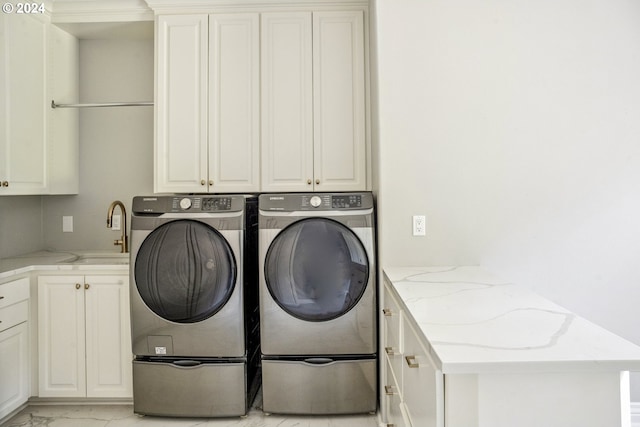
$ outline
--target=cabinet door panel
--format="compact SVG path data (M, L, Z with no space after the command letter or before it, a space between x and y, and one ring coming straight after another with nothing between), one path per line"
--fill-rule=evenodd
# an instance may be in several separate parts
M2 380L2 385L0 388L0 420L14 410L27 401L29 396L29 367L28 338L28 326L26 322L0 333L0 377Z
M259 14L221 14L209 16L209 49L209 178L213 183L211 191L238 192L259 190L259 128L260 124L259 109Z
M85 298L86 320L87 397L132 397L132 357L130 334L128 280L128 276L86 276L85 281Z
M312 189L313 176L312 49L312 30L311 13L263 13L262 18L261 54L262 86L262 190L267 191L307 191Z
M348 12L317 12L313 14L313 38L314 138L314 171L316 183L315 189L321 191L366 190L365 78L364 59L364 20L362 11L350 11Z
M401 312L399 304L392 295L387 286L384 286L384 300L382 312L382 321L384 329L384 352L388 358L396 380L400 389L402 389L402 378L401 373L403 360L401 342Z
M403 318L404 351L403 382L402 396L406 406L411 425L425 427L444 427L444 378L442 372L436 368L429 353L421 343L417 333L408 321Z
M86 393L85 386L85 344L84 291L82 286L83 276L39 276L38 281L38 323L39 367L39 397L84 397Z
M0 36L1 52L0 66L3 70L0 76L0 101L3 105L0 109L3 125L0 129L0 181L8 181L8 187L0 187L0 195L8 194L44 194L47 189L46 112L47 105L45 85L46 79L46 48L47 24L34 16L15 14L1 14L0 19Z
M200 192L207 189L200 184L207 181L207 113L208 49L208 15L158 16L156 55L157 60L156 102L155 192Z

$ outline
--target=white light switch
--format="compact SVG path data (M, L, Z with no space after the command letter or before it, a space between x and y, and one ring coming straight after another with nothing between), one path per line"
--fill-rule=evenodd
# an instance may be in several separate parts
M120 230L121 228L121 216L119 215L113 215L112 217L112 221L111 226L112 224L112 230Z
M414 215L413 218L413 236L425 236L426 234L426 217L423 215Z
M73 232L73 216L63 216L62 219L62 231L65 232Z

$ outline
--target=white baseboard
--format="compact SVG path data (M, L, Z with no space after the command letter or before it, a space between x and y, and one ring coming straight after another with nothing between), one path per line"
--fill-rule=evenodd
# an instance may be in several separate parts
M631 405L631 427L640 427L640 402L632 402Z

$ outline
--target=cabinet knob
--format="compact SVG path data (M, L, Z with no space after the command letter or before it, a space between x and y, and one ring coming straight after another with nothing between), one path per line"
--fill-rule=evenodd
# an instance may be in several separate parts
M209 186L213 186L214 185L214 181L213 180L209 180L208 184Z
M7 181L2 181L2 187L7 187L9 186L9 182Z
M85 283L84 288L86 290L88 290L90 287L91 286L87 283Z
M200 183L202 186L206 185L206 181L204 179L200 181Z
M0 296L0 300L4 299L4 296Z
M393 313L391 309L385 308L383 310L383 314L385 317L389 317L393 315Z
M76 283L75 287L76 289L80 289L81 288L81 284L80 283Z
M396 394L393 389L393 386L389 385L385 385L384 387L386 396L387 395L392 395Z
M308 185L311 185L312 184L312 180L310 179L308 179L307 182Z
M394 351L393 347L385 347L385 353L390 356L391 356L395 355L395 351Z
M318 179L316 179L315 184L318 185L320 184L320 180Z
M411 355L405 357L406 362L409 368L419 368L420 366L418 362L416 361L416 357L415 355Z

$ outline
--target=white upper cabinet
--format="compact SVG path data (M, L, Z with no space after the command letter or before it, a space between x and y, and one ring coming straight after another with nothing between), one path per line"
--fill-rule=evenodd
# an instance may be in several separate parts
M78 77L78 43L76 39L48 22L48 18L41 14L0 14L0 195L65 194L78 193L78 116L76 111L55 112L50 109L51 97L59 95L70 100L77 99Z
M155 157L155 192L232 192L255 191L259 190L259 90L259 22L257 14L211 14L159 16L157 30L156 134Z
M209 20L209 122L208 130L209 142L209 180L213 182L212 189L217 192L259 191L259 128L260 124L259 103L259 14L229 14L227 15L210 15Z
M0 19L0 195L31 194L44 194L47 190L46 102L46 63L47 23L37 17L25 14L1 14Z
M206 190L207 170L207 95L208 19L206 15L183 15L179 16L159 16L157 23L156 44L157 54L156 99L155 192L190 192Z
M366 189L366 138L364 16L363 11L337 11L333 12L262 13L262 112L262 191L349 191Z
M311 13L264 13L262 17L262 142L262 189L268 191L304 191L312 189L313 169L313 140L312 57L312 26Z
M314 182L316 190L337 191L366 190L365 79L363 13L359 10L354 12L314 12L313 19L314 121Z

